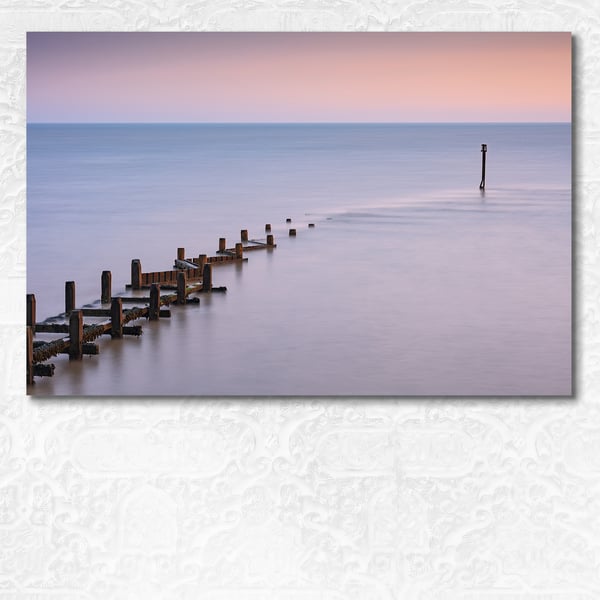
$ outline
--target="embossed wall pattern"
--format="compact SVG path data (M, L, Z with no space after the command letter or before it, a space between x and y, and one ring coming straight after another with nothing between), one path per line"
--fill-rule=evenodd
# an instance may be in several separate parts
M0 4L0 282L0 600L100 599L309 600L591 600L600 596L600 239L600 83L600 11L593 1L495 1L333 2L187 2L175 8L168 3L106 2L101 5L43 0ZM111 30L194 30L566 30L574 32L574 227L576 398L560 400L331 400L75 399L32 400L24 396L25 246L26 186L25 155L25 32L29 30Z

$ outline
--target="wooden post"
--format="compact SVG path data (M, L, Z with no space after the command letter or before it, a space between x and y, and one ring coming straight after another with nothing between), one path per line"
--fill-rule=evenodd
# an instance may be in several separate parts
M212 266L209 262L203 266L203 292L210 292L212 289Z
M265 227L265 232L271 232L271 224L266 224Z
M27 326L27 335L26 358L26 370L27 384L33 384L34 380L33 375L33 344L34 326Z
M141 261L138 259L133 259L131 263L131 283L132 289L141 289L142 272Z
M235 248L235 254L237 259L242 259L243 257L243 247L242 243L236 243Z
M296 236L296 229L289 229L289 236L293 237Z
M35 328L36 320L36 300L34 294L27 294L27 303L26 322L27 326L31 326Z
M309 223L308 226L310 228L314 228L315 226L315 224L313 223Z
M69 359L81 359L83 355L83 312L80 310L72 310L70 315L69 326Z
M292 221L292 219L290 218L286 218L286 223L291 223Z
M207 255L205 254L200 254L198 258L198 269L203 272L204 267L207 263Z
M185 260L185 248L178 248L177 251L177 259L180 260Z
M482 159L482 177L479 188L481 190L485 189L485 179L486 159L487 147L486 143L481 145Z
M109 303L111 300L111 292L112 276L111 271L104 270L101 275L101 303Z
M226 247L226 238L219 238L219 252L221 252L225 251Z
M150 320L157 320L160 315L160 285L155 283L150 286L150 299L149 310L148 315Z
M272 246L274 245L274 237L272 234L268 234L270 235L267 235L267 245Z
M74 311L76 302L75 301L75 281L66 281L65 284L65 311L68 315L73 309Z
M242 230L241 231L241 241L243 242L247 242L248 240L248 230L244 229Z
M177 276L177 304L186 304L186 288L187 280L186 275L184 271L180 271Z
M112 299L111 304L111 337L116 338L121 338L123 335L123 322L122 299L119 297Z

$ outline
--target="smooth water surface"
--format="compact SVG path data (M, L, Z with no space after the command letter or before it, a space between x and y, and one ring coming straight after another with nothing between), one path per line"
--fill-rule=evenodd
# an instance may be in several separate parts
M101 354L75 363L59 356L54 378L38 378L28 392L40 395L345 395L569 395L571 391L571 132L569 124L470 125L28 125L28 292L36 294L39 321L64 311L64 281L76 280L78 306L99 301L101 270L112 270L114 295L130 281L130 259L140 258L144 271L171 269L177 247L186 247L186 256L214 255L220 237L227 237L229 247L238 241L240 229L249 229L251 237L264 237L264 223L272 223L278 248L250 253L247 264L214 268L213 285L227 285L228 293L201 297L200 305L172 308L172 319L143 323L143 337L99 341ZM481 143L487 143L487 188L480 193ZM291 217L299 235L289 239L284 218Z

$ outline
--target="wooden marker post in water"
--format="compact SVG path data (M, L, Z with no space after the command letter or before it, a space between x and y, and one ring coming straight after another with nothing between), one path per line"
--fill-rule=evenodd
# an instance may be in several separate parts
M486 162L487 144L482 144L481 146L482 158L482 177L479 188L481 190L485 189L485 180Z
M226 249L226 238L219 238L219 252L224 252Z
M265 232L271 232L271 224L265 224Z
M240 242L235 244L235 253L236 259L242 259L243 257L243 244Z
M109 303L111 300L111 290L112 276L111 271L104 270L101 275L101 303Z
M185 260L185 248L178 248L177 251L177 260Z
M274 238L273 234L268 234L266 240L267 245L270 246L274 246Z
M244 229L242 230L241 231L241 241L243 242L247 242L248 240L248 230Z
M289 230L289 236L291 237L295 237L296 235L296 229L292 229L294 228L290 229Z

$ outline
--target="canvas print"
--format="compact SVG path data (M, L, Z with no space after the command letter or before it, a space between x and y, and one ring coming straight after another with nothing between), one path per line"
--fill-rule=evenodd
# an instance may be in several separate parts
M139 396L270 397L569 396L572 392L571 34L567 33L176 33L30 32L27 43L27 393L36 396Z

